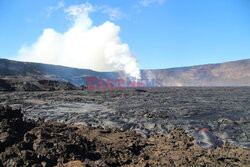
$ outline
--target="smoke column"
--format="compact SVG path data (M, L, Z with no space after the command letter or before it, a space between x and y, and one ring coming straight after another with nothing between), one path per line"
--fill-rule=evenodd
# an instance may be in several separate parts
M136 58L132 54L127 44L122 44L119 35L120 27L111 22L108 21L98 26L93 26L89 15L94 9L92 5L88 3L75 6L71 6L64 10L72 21L72 25L65 33L59 33L54 30L49 28L44 30L42 34L37 41L30 46L23 46L18 52L17 60L26 61L37 62L60 65L79 68L90 69L98 71L110 71L123 70L127 74L132 77L140 78L140 72Z

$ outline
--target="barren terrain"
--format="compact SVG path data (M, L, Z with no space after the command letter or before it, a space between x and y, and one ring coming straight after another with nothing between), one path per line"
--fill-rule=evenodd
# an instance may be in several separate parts
M250 164L249 150L250 146L249 138L250 134L250 105L249 101L250 91L248 87L235 88L231 87L197 88L183 88L173 87L169 88L151 89L95 90L72 90L50 91L34 91L30 92L24 91L0 92L0 105L8 105L16 109L21 108L26 121L17 124L25 127L19 126L22 130L15 129L13 134L4 130L5 125L11 129L12 124L4 119L12 120L11 116L1 118L1 138L3 151L0 155L0 160L4 166L12 166L19 163L28 166L34 164L46 166L51 166L63 164L67 165L112 166L152 166L156 165L167 166L193 165L198 166L224 166L228 165L235 166L246 166ZM218 136L224 142L223 147L208 151L200 148L194 144L194 135L202 128L206 128ZM29 118L38 122L28 122ZM12 140L7 140L8 134Z

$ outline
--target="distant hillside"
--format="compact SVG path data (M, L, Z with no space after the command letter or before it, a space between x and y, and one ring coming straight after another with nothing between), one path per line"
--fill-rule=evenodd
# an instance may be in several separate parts
M230 62L215 64L201 65L197 66L174 68L167 69L147 70L141 70L142 78L146 79L159 79L163 81L163 86L250 86L250 59L245 59L247 60L242 60ZM102 78L112 78L114 79L124 77L124 74L121 72L97 72L92 70L84 69L80 69L61 66L36 63L21 62L4 59L0 59L0 78L5 79L12 78L30 80L35 80L50 79L63 81L67 81L78 86L83 85L87 76Z
M84 69L80 69L61 66L38 63L22 62L4 59L0 59L0 76L1 78L8 77L25 77L25 79L30 80L50 79L63 81L67 81L78 86L83 85L85 80L86 75L87 76L94 76L100 78L119 78L120 74L119 73L111 72L97 72L92 70Z
M250 86L250 59L245 59L247 60L242 60L223 63L202 65L197 66L185 67L167 69L147 70L142 70L142 77L150 79L161 79L164 86Z

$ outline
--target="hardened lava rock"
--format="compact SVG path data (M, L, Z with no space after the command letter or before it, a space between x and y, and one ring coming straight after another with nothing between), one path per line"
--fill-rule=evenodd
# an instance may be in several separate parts
M20 109L14 110L11 108L7 106L6 107L2 106L0 106L0 151L2 151L7 147L12 145L13 144L19 142L17 141L21 141L25 133L26 132L34 127L33 123L31 122L24 122L23 119L23 114L22 114Z
M76 125L54 122L45 122L41 121L35 122L23 121L20 110L14 110L8 107L0 107L1 129L1 137L0 166L12 167L27 166L50 167L55 166L59 167L64 166L104 166L247 166L250 162L250 152L248 149L232 146L225 142L223 145L212 150L207 150L195 145L193 137L187 135L183 129L179 127L173 128L167 135L159 134L150 135L148 138L143 137L134 131L115 129L102 129L89 126Z

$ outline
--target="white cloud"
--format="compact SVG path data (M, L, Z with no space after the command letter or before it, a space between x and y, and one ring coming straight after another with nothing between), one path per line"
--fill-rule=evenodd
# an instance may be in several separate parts
M104 13L108 14L110 19L113 20L118 20L122 18L122 13L120 9L121 8L115 8L105 7L102 11L102 13Z
M154 3L162 4L166 1L164 0L141 0L140 3L144 6L148 6Z
M80 15L89 15L87 14L93 11L94 11L94 7L90 4L88 3L84 3L86 4L75 5L71 6L63 11L67 12L67 13L72 16L76 16L76 17Z
M45 29L37 41L30 46L24 46L19 51L17 59L23 61L39 62L51 64L63 65L71 67L90 69L100 71L109 71L122 70L130 76L140 78L140 70L139 70L136 58L132 54L128 45L121 42L119 35L120 27L111 22L108 21L98 26L93 26L92 21L89 16L89 12L96 10L91 4L87 3L79 5L71 6L64 10L71 19L73 24L65 33L59 33L54 30L49 28Z
M64 3L65 2L61 1L56 5L58 6L52 6L48 7L48 12L47 16L49 16L55 11L63 7L64 7Z
M95 11L95 12L99 11L100 12L108 15L111 21L112 20L118 20L122 18L123 16L123 14L120 8L114 8L107 6L93 6L89 3L84 3L86 4L76 5L72 6L67 9L64 10L64 11L69 13L69 15L74 16L78 16L79 13L90 13Z

